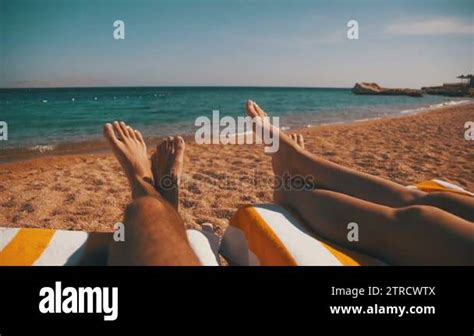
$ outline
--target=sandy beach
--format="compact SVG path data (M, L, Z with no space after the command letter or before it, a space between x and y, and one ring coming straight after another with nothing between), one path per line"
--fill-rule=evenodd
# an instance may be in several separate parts
M473 142L464 140L464 123L474 119L474 103L421 112L416 114L345 124L335 124L289 131L302 133L305 137L307 150L334 162L407 185L420 181L435 178L447 180L469 190L474 190L474 157ZM110 231L114 223L121 221L123 209L130 199L127 181L118 164L110 151L87 153L82 152L75 154L47 156L25 161L0 164L0 222L1 226L56 228L71 230L100 231ZM222 234L235 210L244 204L268 202L272 201L270 159L259 145L198 145L188 138L185 160L185 172L180 193L180 212L188 228L199 228L202 223L209 222L215 226L218 233ZM156 145L157 139L148 139L150 153Z

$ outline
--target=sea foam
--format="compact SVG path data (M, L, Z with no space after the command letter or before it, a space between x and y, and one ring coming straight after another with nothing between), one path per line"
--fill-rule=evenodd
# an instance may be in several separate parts
M417 113L421 111L438 109L444 107L462 105L471 102L470 100L452 100L454 101L449 101L436 104L430 105L426 107L422 107L413 109L402 110L400 113L404 114L408 114Z
M29 151L33 151L36 152L43 153L47 152L52 151L55 149L55 146L49 145L36 145L28 148Z

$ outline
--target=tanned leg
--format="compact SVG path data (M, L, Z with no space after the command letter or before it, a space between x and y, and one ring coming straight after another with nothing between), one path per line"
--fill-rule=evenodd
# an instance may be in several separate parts
M402 207L412 205L427 205L439 208L470 221L474 221L474 198L450 193L440 193L430 194L414 189L409 188L385 179L360 172L328 161L310 153L300 146L281 130L266 123L265 127L269 127L271 132L280 135L280 150L282 154L277 156L284 158L285 165L284 169L288 171L293 175L308 176L312 177L318 188L331 190L375 203L392 207ZM267 114L254 102L248 101L246 107L248 115L252 117L263 117Z
M474 265L474 225L469 222L437 208L426 206L412 206L396 209L358 199L350 196L327 190L299 191L280 190L275 192L275 202L290 208L300 215L315 233L328 240L337 243L342 246L360 251L394 265ZM358 223L359 241L353 242L348 240L348 223Z
M453 264L470 265L474 264L474 225L470 222L440 209L429 206L414 206L392 207L379 204L334 191L321 189L301 191L293 191L291 184L288 189L286 185L274 191L274 201L290 208L300 215L311 228L322 237L346 247L353 248L380 258L392 264L408 265L419 264L425 265L432 264L437 265ZM289 158L294 156L293 152L304 152L304 141L301 135L286 135L277 129L273 129L274 134L280 134L280 149L272 155L272 164L275 175L288 174L294 178L295 171L301 174L301 170L292 168ZM352 222L359 224L359 242L351 242L347 239L348 229L347 225ZM247 107L252 117L264 116L253 102L248 102Z
M155 152L152 156L152 168L155 188L177 211L179 207L179 185L183 170L185 143L181 136L165 138L157 147Z
M199 261L191 248L187 238L184 223L173 205L155 190L152 171L148 160L146 146L141 134L124 123L115 122L104 126L104 134L110 144L128 179L131 189L133 202L126 208L124 220L125 230L125 242L114 242L110 244L108 263L112 265L199 265Z

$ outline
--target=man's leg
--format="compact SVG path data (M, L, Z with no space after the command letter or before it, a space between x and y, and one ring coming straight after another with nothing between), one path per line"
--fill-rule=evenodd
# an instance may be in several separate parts
M184 159L185 142L182 137L178 136L174 137L169 137L163 140L157 147L155 152L151 158L155 189L178 211L179 209L179 187L183 169Z
M292 175L309 176L313 177L315 183L318 188L331 190L371 202L392 207L402 207L410 205L430 205L445 210L470 221L474 221L474 198L466 196L443 193L428 194L419 190L409 188L388 180L353 170L328 161L310 153L304 149L302 137L295 142L287 135L279 129L267 124L262 127L269 127L274 136L279 135L280 139L280 147L278 152L272 155L272 162L281 160L281 166ZM256 103L249 101L246 106L248 115L252 117L263 117L267 115Z
M148 158L146 146L141 134L123 123L123 122L104 125L104 135L108 140L129 181L132 192L132 202L127 208L124 219L125 231L125 242L114 242L109 245L109 253L108 262L112 265L199 265L199 261L191 248L187 238L184 224L174 207L157 192L154 187L153 175ZM177 158L173 156L169 157L170 161ZM183 153L179 153L181 161Z
M110 244L109 257L108 261L110 265L140 265L145 266L154 265L167 266L190 265L199 265L199 261L190 246L186 234L185 226L180 217L171 205L163 199L148 196L136 199L126 208L124 221L125 229L125 241Z

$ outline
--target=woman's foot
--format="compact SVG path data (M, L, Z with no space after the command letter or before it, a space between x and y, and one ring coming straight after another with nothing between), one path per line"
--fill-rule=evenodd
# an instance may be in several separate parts
M271 154L273 171L275 176L274 197L274 202L285 205L291 191L298 190L307 190L314 189L315 182L307 176L303 176L298 170L295 164L295 158L303 152L305 147L304 139L301 134L294 134L288 135L264 120L267 115L255 102L247 101L247 114L253 118L262 118L258 125L262 127L274 137L279 136L279 141L280 147L276 152Z
M183 138L179 136L174 137L169 137L164 139L161 144L157 146L156 152L152 156L152 169L154 180L156 190L177 210L179 206L179 186L183 170L185 143Z
M268 116L255 102L249 100L246 105L247 115L255 119L257 125L263 129L274 138L278 136L279 138L279 147L277 151L271 154L273 170L276 176L282 176L285 174L296 174L292 165L292 157L300 151L304 149L304 141L301 135L289 136L276 127L275 127L268 122L268 119L262 119Z
M123 170L127 177L132 190L132 197L135 198L152 194L153 186L153 176L148 158L146 145L140 132L131 128L123 122L116 121L112 124L108 123L104 125L104 135L109 142L113 150L115 156L121 165Z
M291 134L290 137L300 148L300 149L304 150L305 148L304 138L303 135L299 134Z

